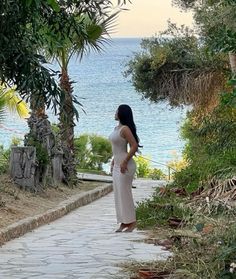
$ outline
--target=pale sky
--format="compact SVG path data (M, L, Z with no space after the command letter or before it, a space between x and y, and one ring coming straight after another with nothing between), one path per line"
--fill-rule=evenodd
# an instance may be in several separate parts
M116 26L115 31L112 35L112 37L150 37L167 28L167 20L170 19L172 23L176 23L179 25L184 24L191 27L193 22L192 15L189 11L188 13L182 11L177 7L173 7L171 4L171 0L132 0L132 4L124 6L130 10L126 11L122 11L119 15ZM117 3L117 0L112 0L114 4Z

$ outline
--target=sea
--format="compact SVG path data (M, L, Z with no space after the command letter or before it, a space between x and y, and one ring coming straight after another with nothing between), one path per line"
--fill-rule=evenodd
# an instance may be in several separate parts
M78 107L79 115L79 120L76 124L75 131L75 135L78 136L85 133L101 135L107 138L117 124L114 117L117 107L121 104L128 104L132 108L137 129L137 133L143 146L141 150L141 155L150 159L152 166L163 168L163 166L172 160L181 157L182 151L185 143L180 136L180 128L186 115L186 109L182 108L177 108L173 109L166 103L150 103L150 101L142 98L141 94L136 91L131 82L130 78L125 78L123 74L129 61L135 54L141 50L140 46L141 38L112 38L109 44L105 44L103 52L99 53L91 51L83 56L82 60L73 57L69 65L69 76L73 80L74 92L82 106ZM12 115L7 112L4 122L0 126L0 144L7 148L10 144L13 137L24 139L24 135L28 130L26 120L19 119L17 115ZM57 124L57 117L48 111L50 121ZM56 63L52 61L51 68L58 69Z

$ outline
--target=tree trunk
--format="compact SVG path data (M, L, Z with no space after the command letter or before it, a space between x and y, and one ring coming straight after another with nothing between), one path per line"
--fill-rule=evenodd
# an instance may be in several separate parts
M65 175L65 179L67 183L73 184L76 180L76 166L75 162L74 141L74 112L72 96L73 89L66 69L62 69L60 84L61 89L63 89L65 93L65 98L61 108L60 115L60 136L63 152L63 171Z
M236 73L236 53L229 52L229 58L232 74L235 75Z
M36 150L36 160L37 166L36 166L34 175L37 186L38 187L49 185L52 185L63 182L64 176L62 169L62 150L60 147L60 142L57 141L55 136L52 130L51 124L45 112L45 106L43 100L35 100L32 95L31 104L31 115L28 120L28 124L30 131L25 137L25 141L24 142L25 146L34 146Z
M38 183L37 178L35 175L36 165L37 167L36 160L36 151L35 147L29 146L31 147L12 147L11 149L10 164L10 175L14 182L26 190L34 191L35 193L38 189L37 188Z

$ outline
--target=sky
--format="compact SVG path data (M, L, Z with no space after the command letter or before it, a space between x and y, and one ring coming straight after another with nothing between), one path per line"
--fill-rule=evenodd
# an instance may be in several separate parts
M167 22L169 18L173 23L177 23L179 25L184 24L188 26L192 26L193 19L192 18L192 14L189 12L185 12L181 11L179 7L173 7L170 0L131 0L133 4L127 4L125 7L129 9L128 11L122 11L118 18L116 27L112 37L150 37L155 35L167 28ZM117 3L117 0L112 0L113 4Z

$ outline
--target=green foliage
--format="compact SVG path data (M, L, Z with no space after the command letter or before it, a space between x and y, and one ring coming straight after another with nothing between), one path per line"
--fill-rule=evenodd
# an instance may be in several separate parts
M53 49L53 38L67 39L73 41L74 38L69 35L74 34L79 34L86 38L87 34L85 28L79 28L76 21L77 15L88 14L91 19L106 18L113 6L111 0L92 1L94 0L82 1L73 0L69 1L43 0L1 0L0 5L1 16L0 19L0 25L5 27L1 28L0 37L0 62L1 66L0 75L0 81L16 85L18 91L25 100L29 101L32 95L37 99L43 100L47 107L53 106L56 109L64 99L64 93L59 88L55 79L57 73L49 68L44 66L46 62L45 56L39 53L39 49L46 43ZM125 1L118 1L121 6ZM85 26L81 23L80 27Z
M110 142L105 138L104 138L100 136L94 135L90 137L90 141L92 153L92 161L96 162L95 167L100 170L102 170L102 164L104 163L108 163L108 162L111 158L112 154L112 150Z
M10 152L10 148L6 149L4 149L3 145L0 145L0 174L3 174L7 172L9 168ZM12 139L11 146L16 146L20 145L20 144L22 140L18 138L14 137Z
M155 232L157 239L163 236L173 241L172 250L173 254L171 258L164 263L164 267L159 261L154 263L157 267L161 266L168 270L173 271L172 275L177 278L191 278L218 279L235 278L236 270L231 268L236 266L236 252L235 215L228 216L223 210L221 214L214 218L205 215L196 210L197 206L192 203L193 207L188 206L189 201L182 198L175 195L171 185L168 185L164 188L157 188L156 192L151 198L139 203L137 209L137 219L139 228L158 228ZM173 216L177 217L185 222L186 227L178 230L170 230L168 219ZM161 233L161 236L157 235Z
M184 153L189 164L186 168L175 174L175 183L180 186L188 188L193 191L196 188L200 181L208 180L213 177L224 179L232 177L236 170L236 112L235 103L236 97L234 88L233 92L227 93L228 92L222 94L220 104L215 108L213 112L203 119L197 119L193 112L189 114L187 120L182 128L182 133L183 137L187 142Z
M136 173L137 177L145 178L149 177L151 170L151 168L150 161L140 156L136 156L138 157L134 157L134 159L136 163Z
M10 151L9 149L5 150L1 144L0 147L0 174L6 173L9 168L9 161Z
M152 168L150 173L149 176L151 179L156 180L166 179L166 177L162 170L156 168Z
M96 135L90 135L84 134L79 137L75 139L76 161L77 159L78 164L77 165L79 169L102 170L102 165L108 163L112 156L112 150L110 142L106 138Z
M182 170L175 173L174 173L173 177L174 181L173 184L179 187L184 187L189 193L193 192L199 188L200 177L201 175L201 170L198 168L192 168L189 166L188 166L184 169L182 169Z
M49 162L49 157L47 151L37 139L31 135L29 135L27 139L27 144L30 146L34 146L36 149L36 155L39 166L45 167Z
M192 9L194 13L194 18L197 25L197 30L201 39L205 41L210 49L214 51L225 52L236 52L236 34L235 30L236 2L233 0L225 0L221 1L215 0L172 0L173 3L179 6L184 9Z
M149 178L157 180L164 179L165 179L165 175L162 170L156 168L152 168L150 162L149 158L145 158L141 156L135 156L134 159L136 163L136 173L137 177L144 178Z
M13 137L11 141L11 146L18 146L22 143L22 139L15 137Z
M60 130L59 125L55 123L52 123L51 126L53 133L57 136L59 136Z
M90 167L90 163L89 165L90 159L89 160L90 150L88 144L88 136L89 135L85 134L79 137L74 139L75 147L75 151L78 168L83 169L91 168Z
M209 101L215 96L214 92L224 87L226 77L229 73L228 68L228 58L227 56L208 49L204 41L200 41L194 32L185 26L178 28L175 24L169 23L168 29L159 35L150 39L144 39L141 44L142 48L141 53L136 53L133 59L128 63L125 75L127 78L130 74L132 82L135 88L143 97L155 102L166 100L173 106L186 105L190 105L199 106L208 105Z
M164 197L160 195L160 190L158 187L156 191L151 198L138 203L136 210L138 225L141 228L148 228L157 226L162 225L167 225L169 218L174 216L181 219L184 218L188 218L191 214L191 210L181 207L182 200L183 199L179 198L173 193Z
M220 237L220 240L221 244L217 252L218 252L215 258L222 263L223 263L223 267L219 273L218 275L220 279L233 278L235 278L235 270L231 274L230 270L230 266L232 263L236 263L236 236L235 231L236 227L234 224L228 228Z
M3 121L5 113L5 110L6 108L12 112L17 112L18 116L19 116L23 118L28 117L28 108L25 102L20 98L19 97L15 89L13 88L9 88L8 86L4 85L0 85L0 122Z
M48 70L42 65L45 61L44 57L37 54L39 37L42 21L46 23L48 19L53 16L54 11L47 5L46 1L31 1L30 5L18 0L14 1L4 0L0 2L1 17L0 20L0 25L5 27L1 29L0 36L0 49L1 55L0 62L2 66L0 73L0 79L8 84L12 84L16 85L18 91L22 97L28 100L31 94L40 95L44 98L46 103L50 105L53 99L59 102L57 97L61 95L56 83L52 78L53 72Z
M202 35L205 39L210 48L219 51L229 52L230 51L235 52L236 48L236 36L235 27L236 5L235 1L221 1L221 3L218 1L212 1L212 3L206 1L195 10L195 19L198 25Z

